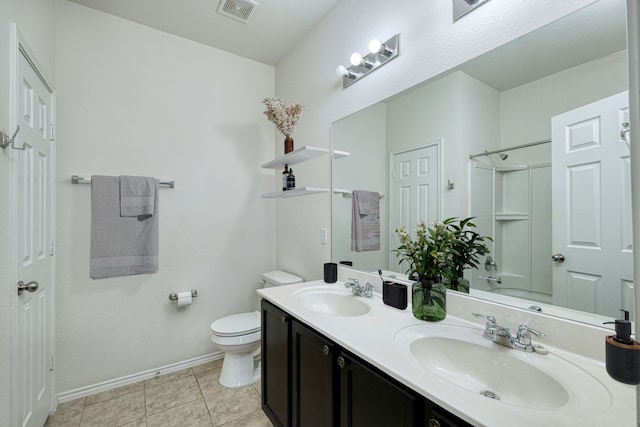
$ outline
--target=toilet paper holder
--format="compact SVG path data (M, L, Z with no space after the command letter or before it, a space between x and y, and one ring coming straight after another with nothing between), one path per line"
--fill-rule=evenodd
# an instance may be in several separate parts
M169 300L174 301L178 301L178 294L175 292L173 292L169 294ZM191 290L191 297L194 298L198 296L198 294L197 290Z

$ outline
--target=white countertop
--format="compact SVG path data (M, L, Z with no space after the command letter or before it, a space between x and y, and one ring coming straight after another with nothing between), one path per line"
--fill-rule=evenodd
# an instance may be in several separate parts
M534 409L491 399L451 383L429 370L422 367L406 348L399 344L398 332L412 325L451 325L477 329L478 335L482 335L482 326L448 314L445 320L436 324L421 321L413 317L410 309L400 310L384 305L380 293L369 299L355 296L371 307L369 313L359 316L347 317L318 313L298 303L298 296L303 289L316 287L326 289L347 291L343 282L327 284L320 280L293 285L262 289L258 290L259 295L332 340L347 350L367 361L395 379L452 413L477 426L497 427L502 426L576 426L627 427L636 426L635 397L635 387L617 382L608 376L604 363L545 344L551 357L558 357L582 369L603 386L609 394L610 402L594 402L578 412L572 395L568 403L556 408ZM455 298L448 298L448 311L455 302ZM549 357L533 353L526 353L527 357ZM523 380L522 387L526 388L528 384Z

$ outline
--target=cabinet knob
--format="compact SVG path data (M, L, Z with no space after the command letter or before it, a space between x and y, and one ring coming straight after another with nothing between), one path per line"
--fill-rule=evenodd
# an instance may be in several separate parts
M438 420L432 418L428 420L428 427L441 427L441 425Z
M341 356L340 355L337 359L338 366L341 368L344 368L346 365L345 359Z
M288 320L286 316L282 316L280 317L281 323L281 324L285 324L287 321Z
M323 344L322 350L324 355L327 356L329 355L330 351L330 350L329 346L325 344L324 346Z

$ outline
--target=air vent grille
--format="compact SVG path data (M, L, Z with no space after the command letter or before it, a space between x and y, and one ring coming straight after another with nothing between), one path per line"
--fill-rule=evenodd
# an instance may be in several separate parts
M248 23L259 5L256 1L250 0L221 0L218 8L218 12L223 15L244 23Z

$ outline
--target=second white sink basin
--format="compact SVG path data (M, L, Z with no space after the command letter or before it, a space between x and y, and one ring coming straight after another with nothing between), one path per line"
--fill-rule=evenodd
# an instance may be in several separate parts
M476 395L493 401L535 410L569 409L596 415L603 412L611 406L611 397L604 385L591 375L561 357L551 354L527 353L498 345L483 338L481 330L461 326L420 324L409 327L397 332L395 341L398 346L406 349L420 366L450 383Z
M358 297L352 294L350 290L330 289L319 287L314 287L297 292L297 300L299 304L315 312L324 314L340 316L360 316L368 313L372 308L363 301L362 297Z

